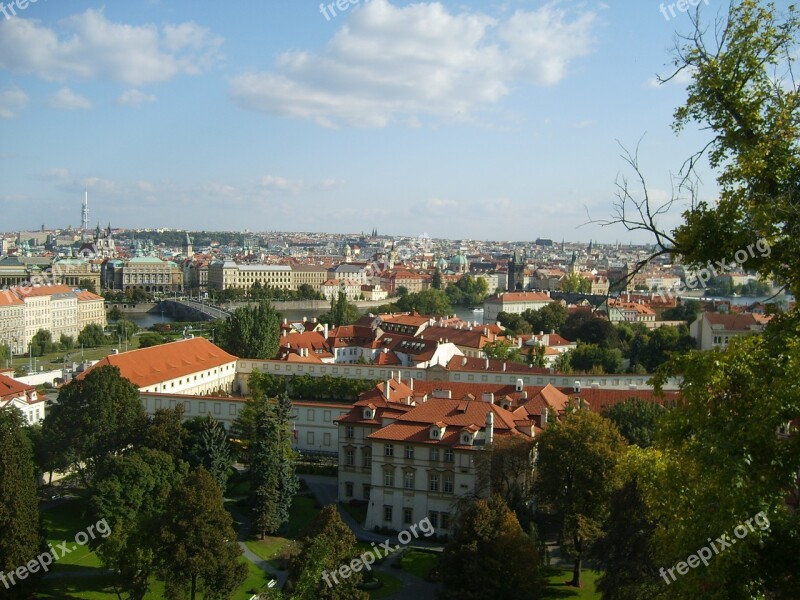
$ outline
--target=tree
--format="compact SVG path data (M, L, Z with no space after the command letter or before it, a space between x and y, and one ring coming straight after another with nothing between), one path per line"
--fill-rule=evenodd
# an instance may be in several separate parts
M118 368L114 366L99 366L61 388L57 402L50 407L43 424L43 433L52 443L54 462L62 467L73 466L80 474L85 484L89 484L100 460L109 454L123 451L140 437L145 418L137 387L127 379L122 377Z
M577 273L571 273L566 276L560 281L559 286L561 291L569 293L575 293L588 294L591 290L591 283L589 280L582 277Z
M370 595L359 589L362 582L361 572L355 572L348 578L340 578L338 584L329 585L324 580L323 572L338 571L341 565L347 565L359 555L355 536L347 525L341 520L335 504L323 508L302 534L301 549L290 569L290 577L293 582L299 582L297 598L321 600L367 600Z
M321 293L309 284L305 283L299 286L297 292L298 298L302 300L315 300L321 298Z
M94 294L97 294L96 286L93 280L84 278L79 280L78 284L78 288L88 291Z
M180 404L170 410L165 408L157 409L153 415L145 417L145 421L138 446L160 451L167 453L177 460L185 458L189 444L189 433L183 424L184 406Z
M616 328L606 319L596 317L587 311L579 311L569 316L562 327L560 333L565 338L571 341L579 341L589 344L594 344L604 348L619 348L619 334Z
M140 448L126 455L106 457L100 465L93 486L90 505L95 518L99 520L106 519L111 534L104 538L95 540L95 548L105 567L114 572L117 592L124 591L131 600L141 600L147 594L150 579L157 567L157 537L159 524L173 508L167 503L172 491L180 487L187 474L186 464L167 453L149 448Z
M497 316L497 320L501 325L512 333L517 335L532 334L532 328L529 322L522 316L518 314L501 311Z
M183 484L172 490L168 502L171 507L167 513L158 532L159 575L166 583L167 597L171 599L182 598L188 590L190 600L195 600L198 590L202 592L204 598L226 598L246 579L247 567L239 561L241 550L238 545L230 514L224 509L222 493L212 477L204 468L200 467L188 475Z
M560 331L569 316L567 308L559 302L551 302L537 310L527 309L522 313L522 317L530 324L531 330L535 333L548 333L552 331Z
M650 447L654 439L659 418L664 414L665 409L657 403L643 400L639 398L630 398L622 402L618 403L604 409L601 415L612 421L629 443L644 448Z
M515 516L499 496L493 496L488 500L478 499L459 511L455 522L453 534L442 555L441 568L444 590L441 596L444 600L488 600L498 598L520 600L540 597L543 587L541 575L541 559L534 541L525 534Z
M334 327L338 327L342 325L348 325L353 323L361 316L357 306L347 301L346 294L340 291L336 299L331 298L331 309L328 313L324 313L319 316L319 322L326 323Z
M640 351L637 358L640 363L651 373L668 360L671 355L678 354L683 354L695 348L696 344L684 325L681 329L671 326L661 326L650 334L646 344Z
M286 393L274 400L264 398L254 402L255 416L255 437L250 446L250 468L251 488L250 499L254 512L256 529L261 533L261 540L268 533L275 533L288 520L291 503L298 487L294 466L295 453L292 449L293 434L291 430L291 402Z
M697 316L702 310L702 306L698 300L679 300L675 307L664 310L661 316L662 320L669 321L684 321L690 324L695 320Z
M48 330L39 329L30 342L30 347L31 353L35 356L43 356L43 355L53 351L55 346L52 341L51 332Z
M579 409L568 414L560 421L549 425L541 435L537 444L539 459L536 487L538 501L556 514L561 527L562 548L574 559L573 578L570 584L580 588L582 561L592 545L600 536L607 511L609 496L614 487L614 470L618 460L625 453L626 442L612 422L586 409Z
M535 343L530 348L528 355L528 363L533 366L540 368L543 368L547 366L546 353L546 348L544 344Z
M702 590L725 589L728 597L792 597L800 585L800 516L787 506L787 490L795 489L800 461L800 447L796 433L792 434L788 424L800 413L800 392L794 384L794 374L800 366L800 315L795 311L774 321L762 335L735 338L724 352L694 352L674 358L656 377L657 384L679 373L684 378L679 403L660 420L655 447L663 458L657 468L649 468L639 480L645 500L657 526L654 542L658 564L675 565L682 548L708 546L707 538L715 539L751 519L747 536L736 540L735 552L721 552L703 571L692 571L669 585L673 598L696 598Z
M482 349L484 354L487 358L492 359L515 362L522 362L522 357L520 349L517 345L505 340L498 340L486 343Z
M104 345L107 341L103 328L99 325L94 323L90 323L83 328L78 337L78 343L85 347L96 347Z
M146 348L159 345L165 342L164 337L156 333L152 332L144 333L138 337L138 348Z
M274 358L278 353L280 342L280 333L281 315L266 301L262 301L256 306L244 306L236 309L226 320L222 322L217 330L216 337L217 344L229 353L241 358L270 359Z
M0 414L0 506L0 572L12 577L17 568L25 565L46 549L40 518L36 486L34 462L29 442L23 430L25 423L23 415L16 409L1 409ZM8 589L3 589L3 597L24 599L30 597L42 573L20 580Z
M61 334L59 340L60 349L67 351L73 349L75 344L75 341L73 337L65 334Z
M596 587L604 600L629 600L667 598L669 590L659 576L659 569L654 560L653 537L655 525L645 503L635 478L631 478L610 494L609 513L603 528L605 532L592 549L592 555L603 567L601 575L597 582Z
M431 283L430 287L438 290L442 289L443 285L443 280L441 272L437 267L432 276Z
M576 348L568 352L571 366L575 370L587 372L617 373L621 370L622 357L621 352L616 349L603 348L595 344L578 343Z
M123 318L122 312L118 306L114 305L109 311L107 315L109 320L113 321L117 321Z
M128 340L132 339L133 335L138 331L138 326L134 323L130 321L126 320L121 320L116 323L114 331L122 340Z
M411 294L407 294L399 298L396 304L401 311L407 312L414 311L424 315L448 315L452 313L452 309L446 293L440 290L430 289Z
M534 464L534 441L525 438L506 436L498 436L487 450L476 454L476 469L478 476L476 488L491 495L498 495L515 514L523 529L527 530L531 522L530 500L532 495Z
M232 450L224 427L209 414L204 417L197 417L189 428L192 433L189 441L188 462L192 467L203 466L216 481L221 490L225 490L230 470L234 462Z

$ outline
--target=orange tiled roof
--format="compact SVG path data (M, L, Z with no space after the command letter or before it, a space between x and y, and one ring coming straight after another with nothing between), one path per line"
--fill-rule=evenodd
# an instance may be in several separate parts
M81 376L100 366L110 365L119 367L122 376L127 378L140 388L216 367L236 361L237 357L231 355L204 338L198 337L108 356L102 359Z

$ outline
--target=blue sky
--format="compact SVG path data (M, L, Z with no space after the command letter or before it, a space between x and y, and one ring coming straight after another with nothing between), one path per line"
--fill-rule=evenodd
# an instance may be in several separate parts
M84 188L89 190L92 221L122 227L359 232L377 227L380 233L503 240L529 240L541 237L609 241L646 241L621 229L580 225L611 213L617 175L627 173L617 140L633 149L641 137L640 157L655 199L669 195L670 175L707 138L694 130L676 136L671 129L673 109L686 97L683 83L654 86L654 75L668 72L675 32L689 29L689 16L679 13L667 20L651 0L608 2L535 1L414 3L382 0L361 0L326 20L319 3L302 0L242 0L232 3L191 0L120 0L107 2L39 0L10 18L0 17L0 231L78 225ZM714 199L714 173L705 172L700 197ZM709 17L725 6L722 0L701 0Z

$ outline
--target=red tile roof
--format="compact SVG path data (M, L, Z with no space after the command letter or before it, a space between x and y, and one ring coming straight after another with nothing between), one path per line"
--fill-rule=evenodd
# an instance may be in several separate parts
M36 391L34 387L16 380L0 373L0 400L10 400L19 397L27 397L31 392Z
M229 354L202 337L193 338L109 356L102 359L82 375L100 366L109 365L118 366L122 376L127 378L140 388L213 368L236 361L237 357Z

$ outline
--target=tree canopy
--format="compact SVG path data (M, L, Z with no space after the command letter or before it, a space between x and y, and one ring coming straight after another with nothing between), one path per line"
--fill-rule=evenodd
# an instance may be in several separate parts
M238 308L225 320L219 326L216 333L216 341L218 345L231 354L241 358L272 359L277 356L280 343L281 316L268 301L262 301L254 306L249 305Z

